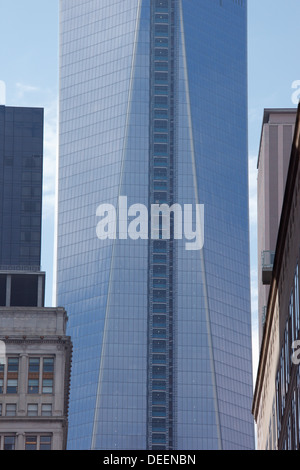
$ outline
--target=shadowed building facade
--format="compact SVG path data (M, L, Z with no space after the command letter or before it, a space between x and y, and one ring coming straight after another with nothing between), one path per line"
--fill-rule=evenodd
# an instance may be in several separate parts
M60 127L57 258L57 304L66 306L69 316L69 330L74 344L73 369L70 405L69 449L250 449L254 447L253 420L251 416L252 372L249 260L247 125L247 1L193 0L60 0ZM110 204L120 213L119 196L127 196L128 207L138 203L149 207L153 204L205 205L205 237L203 250L186 251L186 239L177 240L174 234L174 218L170 218L171 238L164 240L161 225L157 227L160 234L157 240L148 239L141 234L138 240L126 239L124 232L118 230L116 239L99 240L96 235L96 209L101 204Z
M297 112L296 109L265 109L264 112L258 161L258 179L257 183L258 199L258 205L257 209L258 217L258 232L257 236L258 240L258 265L260 268L258 274L258 300L259 322L259 344L261 344L265 319L267 304L277 237L285 188L286 179L289 163Z
M299 148L300 136L300 105L297 110L293 110L294 122L294 130L290 155L286 163L286 171L284 175L284 187L281 193L280 206L281 214L276 235L274 221L270 220L266 230L275 235L274 258L269 275L269 295L267 301L265 323L262 336L258 370L254 395L252 410L257 426L257 444L258 450L298 450L300 445L300 372L299 363L300 315L299 280L300 238L299 210L300 204L300 171L299 162L300 152ZM267 165L266 174L268 180L272 173ZM276 155L270 153L270 160L276 159ZM259 192L258 199L263 198L263 192ZM279 115L280 110L275 110L275 114ZM287 111L282 110L282 117ZM258 202L263 206L263 200Z

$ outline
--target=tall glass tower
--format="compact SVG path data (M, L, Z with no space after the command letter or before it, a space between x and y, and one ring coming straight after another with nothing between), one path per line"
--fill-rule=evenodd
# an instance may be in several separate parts
M0 105L0 247L0 269L35 269L40 270L41 240L42 198L43 161L43 140L44 110L40 108L8 107Z
M70 406L69 449L185 450L198 449L254 449L254 431L251 413L252 393L252 369L249 258L247 149L247 0L60 0L61 39L60 68L60 135L57 264L57 302L68 310L69 330L74 346ZM163 219L158 219L156 240L142 232L135 239L124 236L124 229L133 219L122 214L137 203L149 208L149 227L152 223L150 206L154 204L205 206L204 247L200 250L186 250L186 239L176 239L174 212L170 217L170 238L163 236ZM119 222L115 236L100 241L96 233L98 205L109 204L115 208Z

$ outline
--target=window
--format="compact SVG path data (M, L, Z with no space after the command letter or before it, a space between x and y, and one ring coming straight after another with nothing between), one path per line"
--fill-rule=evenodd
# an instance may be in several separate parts
M26 436L25 445L25 450L37 450L37 436Z
M30 357L29 361L28 372L28 394L38 394L42 392L44 394L49 394L53 393L54 366L54 358L45 357L47 358ZM40 374L41 369L40 364L42 363L42 374Z
M168 49L164 48L156 48L155 51L155 57L168 57Z
M0 416L2 416L2 403L0 403Z
M16 416L16 404L7 404L6 407L6 416L7 416L11 417Z
M12 358L8 358L7 377L7 388L6 393L9 394L16 394L18 391L18 376L19 362L19 358L15 357L10 357Z
M53 380L51 379L43 379L43 383L42 392L44 394L52 394L53 392Z
M38 416L38 404L28 404L27 413L27 414L29 417Z
M166 431L166 420L162 418L154 418L152 419L152 423L153 431L156 432L162 432Z
M18 380L16 379L8 379L7 382L7 394L17 394L18 386Z
M38 394L39 392L39 378L40 360L39 358L31 357L33 358L29 358L28 375L28 393L31 394Z
M51 436L41 436L40 439L40 450L51 450L51 444L52 440Z
M4 450L15 450L15 436L5 436L4 439Z
M52 358L44 358L43 361L43 374L42 389L42 393L45 394L52 394L53 392L53 386L54 366L54 359Z
M166 393L164 392L153 392L152 395L152 402L154 405L157 404L165 404L166 402Z
M39 380L37 379L28 379L28 393L31 394L38 394L39 392Z
M25 450L51 450L52 438L51 436L44 435L40 436L36 435L27 435L25 439Z
M52 416L52 404L42 404L42 416Z
M53 373L54 371L54 359L52 358L44 358L43 363L43 372L46 373Z
M12 358L8 358L8 372L12 372L10 373L16 372L14 373L18 372L18 368L19 360L17 357L10 357Z

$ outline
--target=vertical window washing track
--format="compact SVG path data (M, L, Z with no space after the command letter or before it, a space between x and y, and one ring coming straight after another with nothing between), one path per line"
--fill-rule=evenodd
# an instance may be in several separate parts
M175 448L174 423L174 402L175 398L174 389L174 281L175 267L174 220L171 212L170 221L170 239L164 239L163 232L163 218L159 217L159 239L154 240L149 236L148 323L148 449L155 450L171 450ZM149 207L153 204L167 204L170 208L175 201L175 145L176 65L176 20L177 0L151 0L150 102Z

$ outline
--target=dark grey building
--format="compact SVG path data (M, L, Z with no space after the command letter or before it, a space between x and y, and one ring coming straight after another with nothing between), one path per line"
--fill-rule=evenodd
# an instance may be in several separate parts
M40 108L28 108L0 106L0 306L39 306L43 306L45 279L44 273L40 273L41 247L42 182L43 162L43 133L44 111Z
M43 109L0 106L0 266L5 268L12 267L39 267L41 252L41 212L42 190L43 146Z

